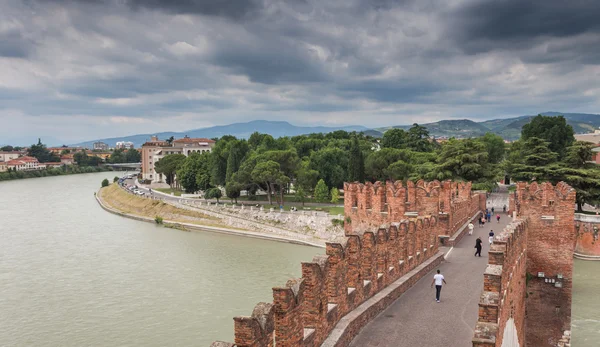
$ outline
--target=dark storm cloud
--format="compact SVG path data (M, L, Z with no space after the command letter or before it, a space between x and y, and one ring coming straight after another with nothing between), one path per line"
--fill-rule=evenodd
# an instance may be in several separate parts
M134 10L147 9L162 11L178 14L200 14L204 15L225 17L235 19L239 19L245 16L261 10L263 7L263 0L49 0L53 2L66 4L73 3L91 4L112 5L124 3Z
M32 52L33 48L33 43L29 40L23 37L21 31L15 28L12 28L3 32L0 31L0 56L6 57L21 58L26 58Z
M133 132L163 130L149 127L194 127L242 121L246 118L286 119L294 123L321 121L377 126L434 121L440 118L514 116L550 110L590 112L600 108L600 91L596 81L600 71L600 1L373 0L0 0L0 113L0 121L14 122L15 117L49 117L48 123L65 132L73 125L56 115L78 117L93 130L102 125L107 131L129 129Z
M512 0L500 1L471 1L446 14L450 24L450 32L456 41L471 54L501 48L514 48L521 49L547 38L564 38L589 33L599 34L600 30L600 1L580 0L536 0L532 1Z

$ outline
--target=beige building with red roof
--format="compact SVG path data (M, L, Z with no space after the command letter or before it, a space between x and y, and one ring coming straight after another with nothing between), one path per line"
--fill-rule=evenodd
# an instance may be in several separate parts
M0 151L0 161L4 161L5 162L18 158L21 154L21 152L15 151Z
M26 156L21 157L6 162L7 169L10 169L16 171L25 171L38 170L45 169L45 166L41 165L37 159L37 158Z
M191 138L187 136L183 138L173 140L171 145L166 141L159 140L156 136L152 136L150 140L142 145L141 151L142 161L142 178L145 180L150 180L153 182L164 182L165 178L162 174L157 174L154 169L155 163L166 155L177 154L184 154L186 157L193 153L206 153L211 151L216 141L205 138Z

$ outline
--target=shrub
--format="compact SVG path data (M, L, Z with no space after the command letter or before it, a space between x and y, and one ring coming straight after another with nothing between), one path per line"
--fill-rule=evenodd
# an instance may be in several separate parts
M344 225L344 221L340 219L332 219L331 221L333 226L339 226L343 227Z
M118 175L117 177L116 175L113 179L113 183L117 182L119 179Z
M109 183L108 179L104 179L101 184L101 187L106 187L110 184Z
M154 220L156 224L160 225L163 224L163 218L159 216L155 216Z

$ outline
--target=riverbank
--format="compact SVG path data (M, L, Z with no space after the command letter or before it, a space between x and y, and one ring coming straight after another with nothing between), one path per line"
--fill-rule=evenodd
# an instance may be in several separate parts
M61 168L53 168L40 170L28 171L22 171L0 172L0 181L9 181L13 180L35 178L48 177L69 175L89 173L93 173L106 172L113 171L112 168L104 167L83 167L69 166L65 169Z
M258 232L232 226L229 218L227 224L223 218L216 217L213 213L207 214L186 208L178 207L163 201L140 197L129 193L120 188L116 184L112 184L107 187L100 189L96 195L96 199L102 208L107 211L121 216L151 223L155 223L155 216L161 217L165 226L178 229L216 232L263 239L311 246L323 248L325 240L305 239L305 235L278 235L265 232Z

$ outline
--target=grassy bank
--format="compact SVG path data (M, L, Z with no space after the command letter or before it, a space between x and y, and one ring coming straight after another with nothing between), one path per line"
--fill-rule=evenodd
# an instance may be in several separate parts
M107 187L103 188L99 191L99 196L105 204L112 208L128 214L146 217L154 219L158 215L165 220L169 220L182 223L187 223L210 226L231 228L222 223L220 219L215 217L209 216L199 212L178 208L158 200L154 200L137 196L126 192L115 184L112 184Z
M169 194L169 196L172 192L174 196L182 196L180 195L185 192L182 191L177 189L169 188L155 188L154 190L167 194Z
M112 171L112 169L105 167L88 167L68 166L64 168L53 168L41 170L29 171L18 171L4 172L0 173L0 181L5 181L9 180L22 179L44 177L58 176L65 175L88 173L104 172L108 171Z

